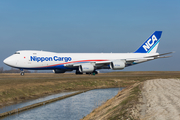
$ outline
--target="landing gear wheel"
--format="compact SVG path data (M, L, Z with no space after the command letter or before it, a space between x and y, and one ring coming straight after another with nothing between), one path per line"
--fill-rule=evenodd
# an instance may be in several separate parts
M76 70L76 73L74 74L82 74L84 73L80 73L82 72Z
M94 75L97 73L93 72L90 74Z
M24 76L24 72L19 73L22 75L20 76Z
M91 75L91 73L87 73L85 74Z
M99 73L96 71L94 71L90 74L95 75Z
M96 71L93 72L96 74L98 74L98 72Z

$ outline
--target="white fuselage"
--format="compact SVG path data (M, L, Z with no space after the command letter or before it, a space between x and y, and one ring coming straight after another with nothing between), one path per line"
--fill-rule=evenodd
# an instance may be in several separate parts
M95 62L112 61L120 59L126 59L143 58L148 56L157 55L158 53L151 54L149 53L58 53L42 51L35 51L27 50L25 51L17 51L16 53L9 57L4 60L4 63L12 67L18 68L21 69L52 69L59 68L59 69L63 68L65 64L69 64L73 63L73 64L89 62Z

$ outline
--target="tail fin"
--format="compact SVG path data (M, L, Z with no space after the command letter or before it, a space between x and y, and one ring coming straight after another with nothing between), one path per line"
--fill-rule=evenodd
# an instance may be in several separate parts
M134 52L137 53L156 53L159 43L161 37L162 31L156 31L143 43L140 47L140 49L139 47L137 51Z

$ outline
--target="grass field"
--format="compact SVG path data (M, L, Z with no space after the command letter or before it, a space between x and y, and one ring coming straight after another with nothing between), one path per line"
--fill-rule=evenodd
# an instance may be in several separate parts
M149 71L141 72L122 72L102 73L95 76L87 75L82 75L68 74L70 73L64 74L42 73L26 73L25 76L20 76L20 74L0 74L0 106L2 106L16 102L22 101L24 100L36 98L38 97L63 91L69 91L87 89L99 88L120 87L126 87L131 85L137 82L146 81L144 80L159 78L180 78L180 72L178 71L171 71L173 72L165 71L155 71L147 72Z

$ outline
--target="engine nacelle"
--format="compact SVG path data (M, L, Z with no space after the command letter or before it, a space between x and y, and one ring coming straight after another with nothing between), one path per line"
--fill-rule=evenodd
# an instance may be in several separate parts
M79 66L79 71L82 73L89 73L94 71L94 66L91 64L83 64Z
M114 70L121 70L125 68L125 61L123 60L117 60L110 63L110 68Z
M53 72L56 73L65 73L67 71L60 69L54 69Z

